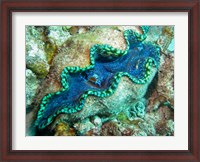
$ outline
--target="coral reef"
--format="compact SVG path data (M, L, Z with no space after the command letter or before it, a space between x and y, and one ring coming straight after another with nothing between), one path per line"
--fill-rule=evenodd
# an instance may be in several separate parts
M27 135L44 135L67 136L174 136L174 85L174 57L173 53L174 49L173 26L100 26L26 26L26 66L27 68L26 81L27 108L31 108L27 111L27 123L26 127ZM161 54L156 45L160 46Z

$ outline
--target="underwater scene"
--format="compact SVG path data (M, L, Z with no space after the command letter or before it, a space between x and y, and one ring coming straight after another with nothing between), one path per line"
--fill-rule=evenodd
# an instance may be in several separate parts
M26 136L174 136L174 26L26 26L26 114Z

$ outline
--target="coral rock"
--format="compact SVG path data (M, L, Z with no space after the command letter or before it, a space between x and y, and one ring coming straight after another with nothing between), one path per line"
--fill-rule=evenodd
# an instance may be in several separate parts
M121 136L121 131L120 133L119 127L117 123L113 121L109 122L108 122L102 125L101 136Z
M84 120L74 124L74 128L77 130L78 134L82 135L85 134L87 134L85 133L92 129L96 127L90 122L88 118L87 118L85 119Z
M61 122L61 123L58 124L55 129L55 133L54 136L75 136L75 132L74 129L69 127L69 125Z
M49 66L45 51L44 46L45 44L43 40L43 32L44 28L37 28L33 26L28 26L26 29L26 64L27 68L31 69L38 77L43 78L48 74L50 66ZM42 29L42 31L39 30Z
M35 96L38 88L39 86L39 81L36 76L30 69L26 69L26 108L28 108L31 104L32 103Z

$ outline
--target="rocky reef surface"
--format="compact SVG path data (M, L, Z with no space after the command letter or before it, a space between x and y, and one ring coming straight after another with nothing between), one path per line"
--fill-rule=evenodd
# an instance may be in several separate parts
M128 28L140 34L143 32L139 26L27 26L26 29L26 116L26 135L31 136L122 136L174 136L174 47L173 26L150 26L149 30L146 35L144 42L149 42L160 47L160 65L158 69L154 67L152 68L149 79L146 83L142 84L133 83L127 76L122 77L114 93L107 97L102 98L95 96L88 96L85 102L82 110L74 113L61 113L55 116L54 120L47 126L43 129L39 129L35 124L43 97L47 95L60 91L62 89L61 78L61 73L65 67L79 67L83 68L90 65L90 50L93 45L98 44L107 44L120 50L125 50L127 45L123 34Z

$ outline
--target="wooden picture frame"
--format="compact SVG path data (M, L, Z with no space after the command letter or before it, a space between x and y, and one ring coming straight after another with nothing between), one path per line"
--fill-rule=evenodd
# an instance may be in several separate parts
M146 162L155 161L181 161L200 162L200 148L199 150L200 143L199 122L200 118L199 101L199 69L199 53L200 49L199 45L200 39L200 5L198 0L177 0L173 1L169 0L162 0L148 1L144 0L140 1L126 0L125 1L119 0L115 2L113 1L101 1L95 0L94 2L89 0L65 1L53 1L42 0L40 1L36 0L32 1L14 0L3 0L1 3L1 66L0 70L1 78L0 83L1 95L0 99L1 107L1 123L0 135L1 140L0 147L0 161L60 161L138 161L148 161ZM141 151L129 150L120 150L116 151L112 150L108 151L92 150L62 151L54 150L50 151L30 150L12 150L12 12L46 12L44 11L53 12L115 12L187 12L188 14L189 39L188 44L189 48L188 55L189 60L188 65L189 70L188 87L188 102L188 115L189 119L188 122L189 128L188 137L188 150L145 150Z

